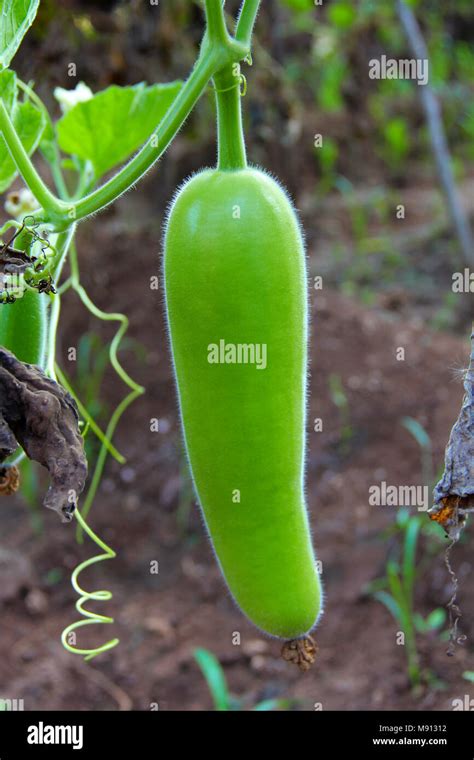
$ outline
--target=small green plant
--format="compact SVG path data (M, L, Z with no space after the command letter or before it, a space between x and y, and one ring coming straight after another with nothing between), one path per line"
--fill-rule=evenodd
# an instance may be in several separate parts
M401 117L394 117L386 122L384 129L384 134L386 149L384 153L386 159L393 170L400 166L405 160L408 154L410 147L409 129L407 120Z
M446 620L446 611L438 607L424 617L414 609L415 586L417 577L433 553L437 553L439 545L434 539L441 537L442 531L438 525L426 520L425 516L411 513L406 507L398 511L395 524L385 532L383 539L391 538L394 548L387 561L385 576L369 584L368 592L384 605L398 623L404 635L408 674L412 686L416 688L423 682L436 683L430 670L422 670L418 650L417 635L440 631ZM434 481L432 447L431 440L427 432L418 421L410 417L404 417L402 423L419 445L421 453L422 477L423 482L431 491ZM420 532L426 536L423 555L417 560ZM432 546L435 542L437 548L432 552Z
M421 668L417 642L417 633L439 632L446 619L446 612L439 607L425 617L415 611L414 604L415 585L417 576L416 558L418 541L423 519L420 515L411 515L407 509L401 509L397 515L396 524L391 534L398 539L395 551L389 558L386 565L386 573L384 577L373 582L367 588L367 592L372 595L386 607L400 627L405 637L404 643L406 652L408 676L412 686L417 687L424 681L433 682L433 675L428 671Z
M206 681L213 700L214 708L217 711L238 711L244 709L244 701L231 695L228 686L224 672L217 658L209 651L203 648L199 648L194 651L195 659ZM291 705L290 701L285 699L268 699L259 703L251 709L257 711L287 710Z

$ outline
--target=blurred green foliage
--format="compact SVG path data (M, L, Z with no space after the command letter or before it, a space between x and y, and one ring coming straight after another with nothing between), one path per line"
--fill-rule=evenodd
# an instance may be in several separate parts
M201 648L194 649L194 657L205 679L212 697L214 708L217 711L237 711L247 709L243 699L237 698L230 693L224 671L220 663L213 653L208 650ZM250 709L254 711L264 711L287 710L291 708L292 704L290 700L284 699L273 698L263 700Z
M439 553L439 543L442 539L442 531L438 525L429 522L424 515L410 513L409 509L403 508L398 510L396 521L379 537L384 540L390 539L390 547L384 576L373 581L366 586L366 592L383 604L395 620L405 638L403 643L407 662L407 674L412 687L416 692L423 684L435 688L443 688L443 683L428 669L422 667L419 648L418 634L439 634L446 622L446 611L438 606L425 617L415 610L416 583L433 554ZM423 533L425 539L420 548L420 537Z
M319 6L310 0L280 0L282 6L291 10L288 20L287 40L302 34L310 36L304 47L311 52L308 61L300 45L288 51L285 69L291 70L293 81L305 82L312 91L323 125L326 115L337 114L352 120L356 107L360 114L365 113L370 120L366 132L375 136L374 151L385 165L388 180L399 177L413 158L433 164L428 136L419 126L421 112L418 103L417 84L411 81L382 79L370 80L368 76L368 63L371 58L412 58L396 13L396 3L381 3L374 0L331 0ZM433 0L419 0L410 2L416 13L429 50L430 60L430 83L437 92L441 100L447 133L454 155L468 155L473 158L474 112L472 104L474 92L474 7L472 3L440 4ZM343 171L345 152L336 142L337 157L331 164L330 170L335 173ZM324 158L316 157L327 186L328 163ZM359 136L351 135L352 149L356 150ZM354 103L354 92L358 102Z
M292 86L298 87L299 97L304 98L304 91L312 94L315 129L324 138L315 148L315 195L318 200L333 192L341 191L344 201L344 228L348 225L352 243L349 250L335 246L328 279L369 306L385 291L397 286L412 292L415 299L422 291L432 302L430 325L438 329L453 328L460 301L444 291L437 295L441 279L433 276L433 256L438 257L437 268L449 270L458 256L458 246L450 240L440 241L448 229L440 221L447 218L428 129L420 98L420 85L413 81L401 79L370 79L369 61L383 57L398 59L413 58L397 13L396 3L381 3L377 0L329 0L318 6L311 2L280 0L282 6L291 10L282 36L285 47L285 71L291 71ZM433 0L410 0L429 51L429 83L438 97L456 179L460 183L470 175L474 157L474 4L463 1L443 5ZM398 188L428 186L439 191L440 207L431 217L418 222L425 227L420 236L414 235L417 263L413 259L409 242L400 243L407 227L414 232L413 223L396 225L395 210L399 201ZM373 188L369 198L364 197L364 184L366 177ZM412 206L407 213L416 213Z

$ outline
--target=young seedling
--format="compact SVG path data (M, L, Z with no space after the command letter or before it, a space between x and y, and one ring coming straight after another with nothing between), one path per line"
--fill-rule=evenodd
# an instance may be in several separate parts
M209 651L203 648L199 648L194 651L195 659L206 681L213 700L214 708L217 711L237 711L245 709L243 700L233 697L230 692L224 672L217 658ZM251 709L257 711L288 710L291 706L291 701L284 699L269 699L260 702Z
M383 604L400 627L400 631L404 634L404 643L407 661L408 677L413 688L417 688L424 682L434 683L433 675L427 670L421 667L417 641L417 633L439 632L446 620L446 612L439 607L425 617L415 611L414 600L417 575L417 550L420 532L424 521L420 515L411 515L407 509L401 509L397 515L396 524L389 534L398 538L396 550L386 563L386 576L373 582L367 588L367 592Z

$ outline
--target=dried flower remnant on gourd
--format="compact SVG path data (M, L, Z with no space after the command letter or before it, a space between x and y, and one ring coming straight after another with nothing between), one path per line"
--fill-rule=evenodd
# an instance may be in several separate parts
M313 638L308 635L304 637L288 641L284 644L281 651L281 655L283 659L296 665L303 672L308 671L314 663L319 649Z
M20 445L30 459L37 461L48 469L51 483L44 500L43 505L58 512L64 522L71 521L78 495L83 491L87 474L87 465L82 438L78 425L79 419L76 404L70 395L38 367L20 362L12 353L0 347L0 464Z
M17 492L20 486L20 472L16 466L11 466L7 467L0 467L0 496L9 496Z

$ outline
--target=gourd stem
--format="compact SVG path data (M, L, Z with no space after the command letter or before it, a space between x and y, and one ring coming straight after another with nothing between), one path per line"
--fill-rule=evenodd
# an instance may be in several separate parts
M253 31L260 4L260 0L245 0L242 5L239 15L235 35L235 39L240 42L250 46Z
M246 168L247 164L245 142L242 123L241 94L242 81L239 64L230 64L213 77L216 96L218 130L218 169L222 171L233 171Z
M0 100L0 130L2 134L9 152L18 170L37 201L48 213L53 218L60 217L62 212L63 206L62 202L53 195L50 191L37 172L22 143L11 120L4 103L3 100Z
M225 45L228 40L228 34L225 22L224 9L222 0L205 0L205 7L207 27L207 32L210 40L216 43L222 43Z

